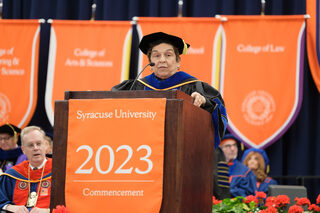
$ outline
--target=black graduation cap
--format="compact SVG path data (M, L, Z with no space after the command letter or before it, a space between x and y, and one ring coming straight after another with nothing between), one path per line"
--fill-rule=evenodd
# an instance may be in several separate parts
M150 47L150 44L159 40L166 42L167 42L177 48L178 48L179 54L186 54L187 52L187 50L190 45L186 43L185 43L183 39L179 37L171 35L161 32L158 32L150 34L144 36L141 41L139 45L140 50L146 55Z
M11 135L12 136L16 135L18 135L16 134L21 132L21 129L12 124L8 123L5 124L1 126L0 127L0 133L7 133Z

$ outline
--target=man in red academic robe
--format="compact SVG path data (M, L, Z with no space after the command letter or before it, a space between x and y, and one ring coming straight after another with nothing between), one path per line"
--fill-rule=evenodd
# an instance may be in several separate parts
M51 159L47 159L45 156L46 150L45 139L45 132L40 128L36 126L31 126L23 129L21 134L22 150L27 156L29 160L13 167L0 176L0 209L7 210L12 212L23 213L49 213L51 185L51 173L52 163Z

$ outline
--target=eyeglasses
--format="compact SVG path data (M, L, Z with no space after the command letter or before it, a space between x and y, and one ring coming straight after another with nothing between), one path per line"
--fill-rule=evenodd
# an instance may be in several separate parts
M6 137L0 137L0 141L5 140L3 141L7 141L12 137L8 136Z
M25 145L25 147L29 148L27 149L32 149L42 147L40 146L44 145L44 142L40 141L38 142L32 143L32 142Z
M237 144L230 144L222 146L222 148L229 149L231 149L233 147L237 147Z

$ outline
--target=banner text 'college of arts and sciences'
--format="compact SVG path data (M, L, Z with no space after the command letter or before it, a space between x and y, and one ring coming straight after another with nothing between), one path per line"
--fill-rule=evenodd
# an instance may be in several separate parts
M50 122L53 126L54 104L54 100L63 100L65 91L109 90L115 85L128 78L129 74L129 70L132 30L132 26L129 21L76 21L54 20L51 25L50 46L48 69L47 82L45 98L45 108Z

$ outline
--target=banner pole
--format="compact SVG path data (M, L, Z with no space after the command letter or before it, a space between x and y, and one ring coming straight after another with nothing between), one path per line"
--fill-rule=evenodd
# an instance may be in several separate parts
M93 3L92 6L92 11L91 20L95 20L96 10L96 3Z
M261 15L265 15L265 8L266 0L261 0Z
M183 2L184 4L183 0L179 0L178 3L178 17L182 17L183 15Z
M0 19L2 19L3 7L3 3L4 2L0 1Z

